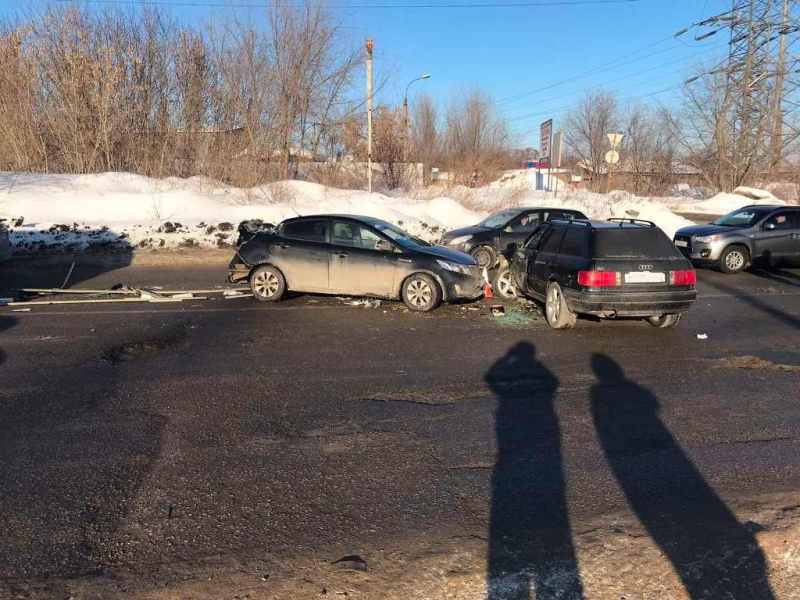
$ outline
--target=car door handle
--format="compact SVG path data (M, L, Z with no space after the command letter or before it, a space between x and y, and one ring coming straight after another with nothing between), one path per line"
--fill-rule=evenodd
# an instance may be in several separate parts
M341 258L346 258L350 255L346 252L342 251L338 252L337 251L337 256Z

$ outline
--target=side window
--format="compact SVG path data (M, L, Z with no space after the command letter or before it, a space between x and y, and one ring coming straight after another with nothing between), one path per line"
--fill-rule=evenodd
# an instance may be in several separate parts
M351 222L338 221L334 221L332 244L341 245L370 249L374 249L377 243L381 238L376 234L367 228L363 227Z
M312 241L322 242L326 242L327 224L327 220L303 220L301 221L291 222L284 225L282 232L285 237L289 238Z
M547 253L557 253L565 228L563 227L553 227L553 234L548 237L541 249L542 252Z
M587 227L577 226L571 226L566 229L560 249L560 254L575 256L580 257L585 257L587 253L588 231Z
M529 212L521 215L516 218L509 224L515 232L531 232L540 224L540 217L538 212Z
M532 234L525 243L524 248L536 250L541 244L549 234L552 230L552 227L546 226L539 229Z
M782 211L771 216L764 222L764 226L770 224L775 225L775 229L790 229L796 227L795 222L795 213L792 211Z

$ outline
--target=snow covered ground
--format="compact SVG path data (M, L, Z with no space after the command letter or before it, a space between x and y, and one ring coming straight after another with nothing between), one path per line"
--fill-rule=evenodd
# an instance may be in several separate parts
M738 187L731 193L719 193L706 200L681 199L669 204L669 208L675 211L691 213L718 214L725 214L750 204L768 204L785 205L786 202L777 198L771 193L765 190L747 187Z
M384 219L433 242L446 230L476 223L489 213L509 206L559 206L577 208L592 218L631 217L653 221L669 235L692 222L672 212L728 212L759 197L760 202L780 202L762 190L738 190L737 194L722 194L701 202L685 198L641 198L619 191L608 195L580 191L563 191L557 198L551 193L522 188L429 188L407 195L387 195L356 190L342 190L302 181L278 182L250 189L235 188L202 177L155 179L124 173L108 173L93 175L60 175L0 172L0 217L7 218L16 254L44 251L72 252L90 247L112 249L155 249L227 247L235 241L237 223L248 218L277 223L289 217L321 213L360 214Z

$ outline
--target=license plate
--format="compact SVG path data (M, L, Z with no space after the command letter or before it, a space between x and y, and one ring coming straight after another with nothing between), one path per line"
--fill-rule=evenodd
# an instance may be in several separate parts
M688 247L688 242L683 240L675 240L674 243L676 246L681 247Z
M629 272L624 275L624 279L625 283L665 283L665 274L662 272L649 272L645 271L643 272Z

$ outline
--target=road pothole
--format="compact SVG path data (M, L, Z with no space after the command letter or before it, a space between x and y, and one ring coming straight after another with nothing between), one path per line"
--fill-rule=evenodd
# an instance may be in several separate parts
M128 361L138 359L154 357L170 349L178 346L184 341L185 337L182 333L161 339L135 341L126 343L110 348L102 353L101 359L114 365Z

